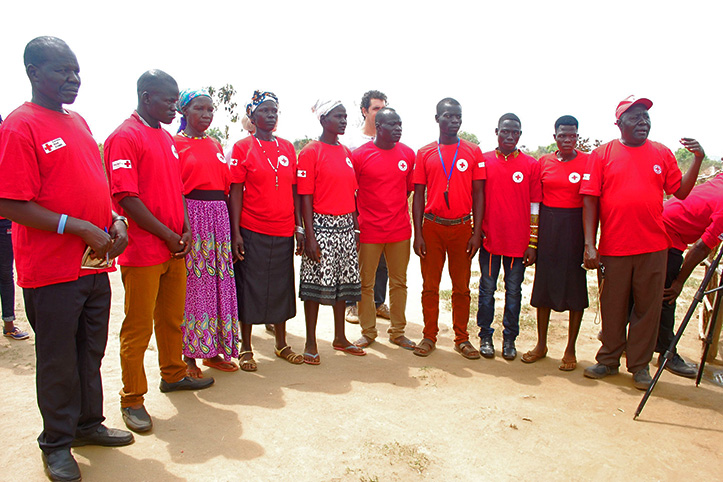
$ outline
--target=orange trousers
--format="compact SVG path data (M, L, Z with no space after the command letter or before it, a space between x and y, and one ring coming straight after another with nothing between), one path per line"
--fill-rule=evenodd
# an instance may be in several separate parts
M437 342L439 310L439 287L446 257L448 261L448 270L452 283L452 318L455 337L454 342L458 344L469 340L468 328L470 305L470 291L469 287L471 262L466 251L467 244L472 234L472 227L470 222L452 226L446 226L424 219L422 231L426 246L426 256L420 259L421 271L423 279L422 304L424 322L423 337Z

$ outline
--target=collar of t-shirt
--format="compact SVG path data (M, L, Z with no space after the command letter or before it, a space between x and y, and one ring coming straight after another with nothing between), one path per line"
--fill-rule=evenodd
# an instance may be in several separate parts
M510 157L515 158L519 155L519 149L517 149L508 155L504 155L499 149L500 148L496 148L495 151L497 157L503 157L506 162Z
M146 121L137 111L138 110L134 110L132 117L134 117L140 122L144 125L150 128L152 128Z

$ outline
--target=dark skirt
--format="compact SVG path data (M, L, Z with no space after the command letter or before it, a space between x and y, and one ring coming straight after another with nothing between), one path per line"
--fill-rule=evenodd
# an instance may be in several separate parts
M293 259L294 237L280 237L261 234L244 228L240 228L244 243L244 260L235 262L236 285L238 302L239 318L243 324L278 324L294 317L296 313Z
M530 304L535 307L544 307L560 312L569 310L581 311L588 307L586 272L582 267L584 248L584 234L582 220L582 208L553 208L542 205L540 209L538 250L534 283Z

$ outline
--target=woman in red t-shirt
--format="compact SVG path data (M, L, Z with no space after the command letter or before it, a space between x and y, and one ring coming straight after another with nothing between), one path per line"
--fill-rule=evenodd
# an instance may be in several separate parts
M333 348L354 355L365 355L364 350L352 344L345 336L345 307L347 301L358 302L361 298L361 290L358 261L359 235L355 203L356 180L351 159L351 151L340 143L338 137L344 134L347 123L346 110L340 101L318 101L312 109L322 125L323 131L318 141L311 141L300 153L297 175L306 239L300 274L300 297L304 302L307 336L303 361L314 366L320 363L316 339L316 328L319 304L333 305L335 334L333 342Z
M586 274L582 267L584 244L582 220L582 196L578 193L588 155L575 149L578 139L578 122L573 116L562 116L555 123L555 138L558 148L556 152L542 157L540 161L543 198L539 219L539 241L534 283L530 304L537 308L537 324L538 338L537 345L521 357L523 362L532 363L547 356L547 333L551 311L569 311L568 343L558 369L569 372L577 367L575 346L584 310L588 305Z
M177 108L183 115L179 132L174 138L179 156L184 191L193 239L190 253L186 256L187 278L187 290L182 330L184 342L184 360L187 365L187 375L202 379L201 369L196 365L196 359L203 359L203 364L223 371L236 371L239 367L230 359L238 357L239 321L237 315L237 302L232 263L230 227L226 202L230 184L230 176L221 145L205 133L213 120L214 106L208 91L186 89L180 94Z
M303 364L303 356L295 353L286 341L286 321L296 316L293 260L295 235L298 255L303 248L303 234L298 196L296 192L296 160L295 149L291 143L272 134L278 119L278 98L271 92L255 91L251 102L247 105L246 114L255 128L253 134L237 142L233 148L230 161L232 179L230 201L230 210L232 222L232 248L236 264L236 281L242 344L240 359L241 370L254 372L257 368L251 345L252 326L256 324L273 325L276 355L293 364Z

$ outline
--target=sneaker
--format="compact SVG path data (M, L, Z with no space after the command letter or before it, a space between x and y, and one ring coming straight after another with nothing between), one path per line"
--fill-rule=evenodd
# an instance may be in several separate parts
M160 391L164 393L172 392L182 390L198 390L210 387L215 382L213 377L199 379L186 376L177 382L169 383L162 379L160 383Z
M698 370L697 365L686 362L681 356L676 353L670 361L666 364L665 369L678 376L689 378L696 378ZM658 359L658 365L662 364L663 358L661 354Z
M618 374L619 370L618 367L611 367L598 363L594 365L584 369L584 376L588 378L597 379L601 379L609 375L613 375Z
M480 354L484 357L489 359L494 358L495 354L495 350L493 345L492 336L481 338L480 343Z
M388 304L383 303L376 308L376 316L385 319L389 320L391 315L390 316L390 311L388 306L386 305Z
M10 331L6 331L3 327L3 336L16 340L24 340L29 338L29 333L22 331L16 326Z
M354 324L358 324L359 322L357 303L354 304L346 308L345 316L345 320L350 323Z
M646 367L637 371L633 376L633 383L634 387L640 390L647 390L650 386L652 382L652 379L650 375L648 365Z

